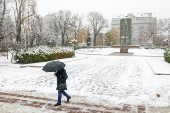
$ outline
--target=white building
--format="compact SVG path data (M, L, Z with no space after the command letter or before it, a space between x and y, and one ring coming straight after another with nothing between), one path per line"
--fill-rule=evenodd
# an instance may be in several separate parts
M117 16L112 18L111 26L113 29L113 27L117 28L118 31L120 31L120 20L124 18L128 18L132 19L132 23L131 27L132 26L131 30L132 34L131 41L131 45L140 45L145 46L149 43L153 44L153 39L156 35L156 31L157 19L156 17L152 17L152 13L145 13L143 14L128 14L127 16L123 15L117 15Z

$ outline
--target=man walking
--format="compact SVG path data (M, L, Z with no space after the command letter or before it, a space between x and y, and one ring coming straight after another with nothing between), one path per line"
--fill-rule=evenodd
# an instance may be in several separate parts
M58 87L62 82L62 84L66 84L66 80L68 77L65 69L61 69L61 70L54 73L54 74L57 78L57 86L56 91L57 89L58 91L58 102L53 106L57 106L61 105L61 102L62 94L67 97L67 101L65 102L70 102L68 101L72 98L63 90L61 91L62 90L58 90L59 89Z

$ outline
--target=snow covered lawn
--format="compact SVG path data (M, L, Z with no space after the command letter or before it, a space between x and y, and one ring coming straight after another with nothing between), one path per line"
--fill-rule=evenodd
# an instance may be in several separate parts
M103 105L108 106L112 104L128 104L135 105L156 106L156 107L160 106L164 107L166 106L170 106L170 75L155 75L152 70L147 61L152 61L149 59L155 59L155 65L158 65L156 57L147 57L156 55L163 56L163 51L161 50L130 49L130 52L134 52L134 56L109 56L107 55L114 52L118 52L118 49L105 48L105 49L78 50L75 58L63 59L59 60L66 63L66 69L68 76L67 82L68 88L67 93L73 96L79 96L83 97L87 99L89 103L103 104ZM57 94L56 89L56 79L53 73L47 73L41 70L43 68L26 67L28 68L20 68L19 64L12 63L4 57L0 57L0 91L12 90L16 90L35 91L40 93L51 94ZM27 65L35 65L44 66L45 62L41 63L29 64ZM162 64L162 70L164 67L164 60L161 60ZM160 94L160 97L157 97L157 94ZM87 55L92 53L95 55ZM80 54L78 53L87 53L85 54ZM169 65L168 65L170 70L170 63Z

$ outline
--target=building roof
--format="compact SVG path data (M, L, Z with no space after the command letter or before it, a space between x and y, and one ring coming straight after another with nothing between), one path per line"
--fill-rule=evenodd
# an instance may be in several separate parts
M115 14L114 13L113 18L121 18L132 17L141 18L142 17L143 18L147 18L152 17L152 13L139 13L133 14L135 13L130 13L128 14Z

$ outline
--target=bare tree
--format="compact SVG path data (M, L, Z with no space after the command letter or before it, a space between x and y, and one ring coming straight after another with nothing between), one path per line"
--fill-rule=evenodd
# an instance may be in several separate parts
M96 43L96 38L98 34L99 34L101 30L107 27L108 27L108 20L107 20L98 12L90 12L88 15L88 20L93 31L94 35L94 40L93 44L95 47Z
M37 24L38 29L37 31L39 32L38 37L41 37L41 43L50 45L51 46L58 44L62 44L60 42L59 32L60 33L59 27L56 20L57 16L56 18L57 13L56 15L54 14L50 14L40 19L42 20L38 21L38 26Z
M157 35L159 35L159 37L163 37L163 30L162 32L164 25L164 23L162 19L159 19L157 26Z
M25 39L24 38L25 42L25 48L28 46L32 47L36 38L37 34L37 27L36 23L37 23L36 13L34 12L36 8L36 4L35 2L30 0L26 5L25 7L25 11L23 13L27 16L31 14L31 16L27 17L23 20L23 24L22 27L24 32L23 32Z
M31 27L30 31L29 36L30 34L29 43L30 41L29 45L32 47L34 44L35 39L36 41L37 33L37 24L36 17L35 15L33 19L31 19L30 24L30 29Z
M157 28L157 38L159 38L163 39L164 44L166 45L170 45L170 18L164 18L166 19L161 19L158 21Z
M167 35L167 45L170 46L170 18L166 18L168 19L165 19L165 24L166 22L165 29L167 33L166 37Z
M39 45L42 39L42 30L43 32L42 28L43 24L42 19L38 14L36 17L38 30L37 32L38 34L36 42L38 46Z
M16 39L17 43L21 42L21 36L22 26L24 22L24 20L32 16L33 16L34 12L35 14L35 9L33 4L36 2L33 0L14 0L15 8L14 7L14 12L16 24Z
M2 28L5 15L6 9L6 0L0 0L0 39L1 41L4 37L2 32ZM2 44L2 43L1 42L1 44Z
M56 22L55 25L56 26L58 27L57 31L58 29L60 33L62 38L62 44L60 45L64 45L65 43L65 37L68 30L70 26L71 18L72 20L72 15L70 11L62 10L61 10L56 14L54 14Z
M138 38L139 44L144 46L145 44L149 42L149 26L140 26L138 29L139 33L139 37Z
M14 44L12 37L7 37L6 39L5 37L4 44L4 45L7 50L7 60L8 58L8 52L10 52L12 56L11 59L11 63L15 52L18 51L19 47L20 49L19 44L18 46L15 42Z
M72 19L72 21L71 25L73 26L75 38L76 40L79 36L78 37L79 33L79 32L82 27L82 18L77 15L74 15Z

